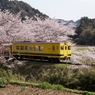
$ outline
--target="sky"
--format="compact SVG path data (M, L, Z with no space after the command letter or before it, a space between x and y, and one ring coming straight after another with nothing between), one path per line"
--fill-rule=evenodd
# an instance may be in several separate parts
M95 0L20 0L18 1L23 1L27 3L32 7L36 9L37 9L44 14L48 15L50 18L60 19L67 20L73 20L75 21L81 18L82 17L87 16L87 17L92 19L95 18Z

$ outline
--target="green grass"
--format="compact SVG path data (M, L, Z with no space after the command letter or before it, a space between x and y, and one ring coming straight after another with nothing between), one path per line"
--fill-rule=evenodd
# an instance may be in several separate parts
M40 62L34 61L36 62L30 61L29 60L26 64L28 65L26 66L31 65L38 66L36 65L41 66L53 66L57 68L61 68L66 67L69 65L71 64L68 64L68 61L67 64L61 63L52 63L47 61L45 62Z
M71 64L54 64L52 65L56 68L65 68Z
M65 88L64 86L60 85L53 85L47 82L39 83L33 83L27 82L17 81L11 80L10 84L15 84L19 85L24 86L24 88L21 89L21 91L25 90L25 85L26 86L29 86L36 87L44 89L49 89L60 90L68 92L80 94L85 95L95 95L95 92L84 91L80 90L72 89Z
M77 51L82 50L89 50L88 46L75 46L71 48L75 48Z
M95 92L84 91L73 89L75 90L66 88L64 86L57 84L59 85L53 85L47 82L42 82L44 83L39 84L39 87L43 89L48 89L61 90L68 92L80 94L85 95L95 95Z
M10 83L10 84L14 85L15 84L22 86L27 86L38 87L39 86L38 83L34 83L22 81L11 80Z
M0 79L0 87L3 88L6 86L4 82L5 82L5 79L1 78Z
M93 48L92 46L73 46L72 49L73 51L73 48L77 50L77 51L82 50L90 50L90 48ZM94 51L95 51L95 47L94 47Z
M89 95L95 95L95 92L83 91L78 90L74 90L66 88L63 86L58 84L59 82L55 83L57 84L59 85L56 85L48 83L50 81L41 83L36 83L36 82L44 81L46 80L43 80L44 77L47 76L48 72L50 71L50 75L51 73L55 74L55 75L51 77L55 79L58 78L57 80L61 79L62 78L62 80L63 82L63 78L66 75L62 75L64 76L62 77L59 76L61 76L60 72L64 71L63 70L63 68L65 68L64 70L67 70L65 73L68 71L66 68L66 67L71 64L54 63L44 62L28 61L28 62L23 65L25 66L18 67L18 69L13 71L9 70L4 69L6 70L1 69L0 72L1 81L1 85L3 88L3 84L7 82L14 85L15 84L23 86L28 86L37 87L45 89L49 89L62 90L69 92L80 93L78 94ZM41 78L40 76L41 81L40 79L40 81L39 80L37 81L38 77L37 79L38 76L37 75L42 73L42 79ZM77 47L79 51L80 49L83 50L88 48L89 49L88 47L87 47ZM70 79L69 73L68 76L66 76L67 78L65 78L66 82L69 77ZM25 90L25 88L23 88L22 87L21 92ZM70 78L73 80L76 78L72 77ZM70 69L70 73L69 71L70 75L72 73ZM4 77L6 77L5 79L1 79ZM58 74L58 77L55 78L55 76L57 76ZM55 70L54 71L54 72L51 71ZM42 72L43 70L44 72L44 73ZM46 78L49 79L49 77ZM81 80L83 78L82 76ZM33 76L31 75L34 74ZM27 81L29 82L24 82ZM86 79L85 77L84 79ZM54 80L53 81L54 83ZM32 82L34 83L31 83Z

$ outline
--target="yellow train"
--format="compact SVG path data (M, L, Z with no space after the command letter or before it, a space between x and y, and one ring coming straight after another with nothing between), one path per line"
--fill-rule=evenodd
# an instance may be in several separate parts
M34 59L44 60L48 60L52 62L59 62L65 60L67 60L71 58L71 44L69 44L58 42L15 42L17 43L13 43L10 47L10 51L12 55L18 59L27 58L35 60Z

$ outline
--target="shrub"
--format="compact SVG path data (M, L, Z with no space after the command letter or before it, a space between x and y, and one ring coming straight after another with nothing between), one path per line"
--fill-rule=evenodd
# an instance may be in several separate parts
M44 82L40 84L39 87L43 89L47 89L52 88L52 85L51 84L47 82Z
M75 69L69 68L57 69L59 68L52 70L51 70L47 73L48 74L44 76L44 81L46 81L52 84L59 84L69 88L76 89L86 90L93 91L95 90L95 70L94 69L89 67L90 68L77 68ZM47 84L43 84L48 86L45 87L48 88L49 85ZM60 85L58 89L60 89L61 86Z
M63 90L63 86L58 84L59 85L53 85L53 89L58 90Z
M0 87L2 87L2 88L6 86L7 81L3 78L1 79L0 80Z

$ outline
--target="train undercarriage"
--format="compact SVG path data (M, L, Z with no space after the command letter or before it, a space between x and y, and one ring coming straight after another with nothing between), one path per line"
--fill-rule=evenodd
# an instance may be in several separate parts
M12 55L18 60L24 60L22 59L28 60L32 60L37 61L35 60L43 61L56 62L54 63L58 62L56 63L60 62L63 62L71 60L70 59L70 57L58 58L47 57L39 56L25 56L19 55L21 56L17 55Z

